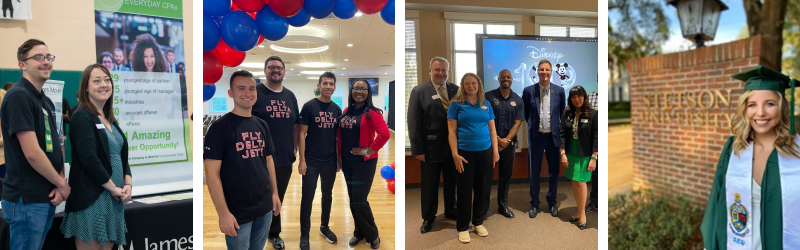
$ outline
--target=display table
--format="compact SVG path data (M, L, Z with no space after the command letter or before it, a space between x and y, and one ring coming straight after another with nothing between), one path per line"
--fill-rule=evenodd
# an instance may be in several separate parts
M193 221L192 217L193 213L192 199L187 199L153 204L144 204L135 201L125 206L125 218L128 231L125 236L127 243L122 249L129 250L133 244L133 249L162 249L185 250L193 246ZM64 214L63 212L55 215L52 226L46 237L43 249L76 249L74 238L65 239L60 229ZM2 217L2 210L0 210L0 249L10 249L9 242L9 225ZM113 249L118 249L117 245Z

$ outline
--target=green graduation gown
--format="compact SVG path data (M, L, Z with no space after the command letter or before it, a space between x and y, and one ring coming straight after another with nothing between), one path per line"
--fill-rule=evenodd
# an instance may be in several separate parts
M705 249L712 250L727 249L727 215L728 211L726 200L726 176L729 160L733 151L732 146L734 138L730 137L726 143L719 159L713 185L708 200L701 227ZM767 161L765 171L762 178L760 235L763 249L783 249L782 240L783 233L782 228L782 198L778 154L774 148Z

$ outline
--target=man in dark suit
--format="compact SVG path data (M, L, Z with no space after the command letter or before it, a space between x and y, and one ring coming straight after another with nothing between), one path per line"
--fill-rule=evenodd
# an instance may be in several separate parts
M440 173L443 175L444 187L445 218L456 219L455 194L455 167L448 140L447 112L450 99L456 95L459 86L452 83L447 82L448 76L449 62L441 57L436 57L431 60L429 71L431 81L415 86L411 92L409 100L407 121L412 153L421 163L421 204L422 216L424 221L420 229L421 233L425 233L430 230L438 209L438 192Z
M564 89L558 85L550 84L552 65L547 59L539 61L538 69L539 83L526 87L523 91L523 101L525 105L524 111L528 129L528 139L530 166L530 173L529 177L531 202L532 207L529 211L529 218L535 218L538 212L540 184L539 179L543 155L546 154L548 169L549 190L546 197L551 215L555 217L558 215L558 206L556 198L560 168L559 161L559 150L558 146L560 141L559 135L560 117L563 113L566 105L566 100Z

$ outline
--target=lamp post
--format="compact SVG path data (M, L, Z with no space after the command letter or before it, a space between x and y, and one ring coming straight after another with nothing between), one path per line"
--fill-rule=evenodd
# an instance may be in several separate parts
M687 39L693 41L698 47L703 47L705 42L713 40L717 29L721 12L729 9L724 3L719 0L671 0L667 3L676 7L683 36Z

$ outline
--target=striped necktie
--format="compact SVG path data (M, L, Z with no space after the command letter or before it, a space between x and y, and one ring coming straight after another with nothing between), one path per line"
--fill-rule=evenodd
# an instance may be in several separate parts
M445 87L441 86L439 87L437 87L437 92L439 93L440 99L442 103L445 110L447 110L449 107L450 101L447 99L446 99L444 94L442 90Z

